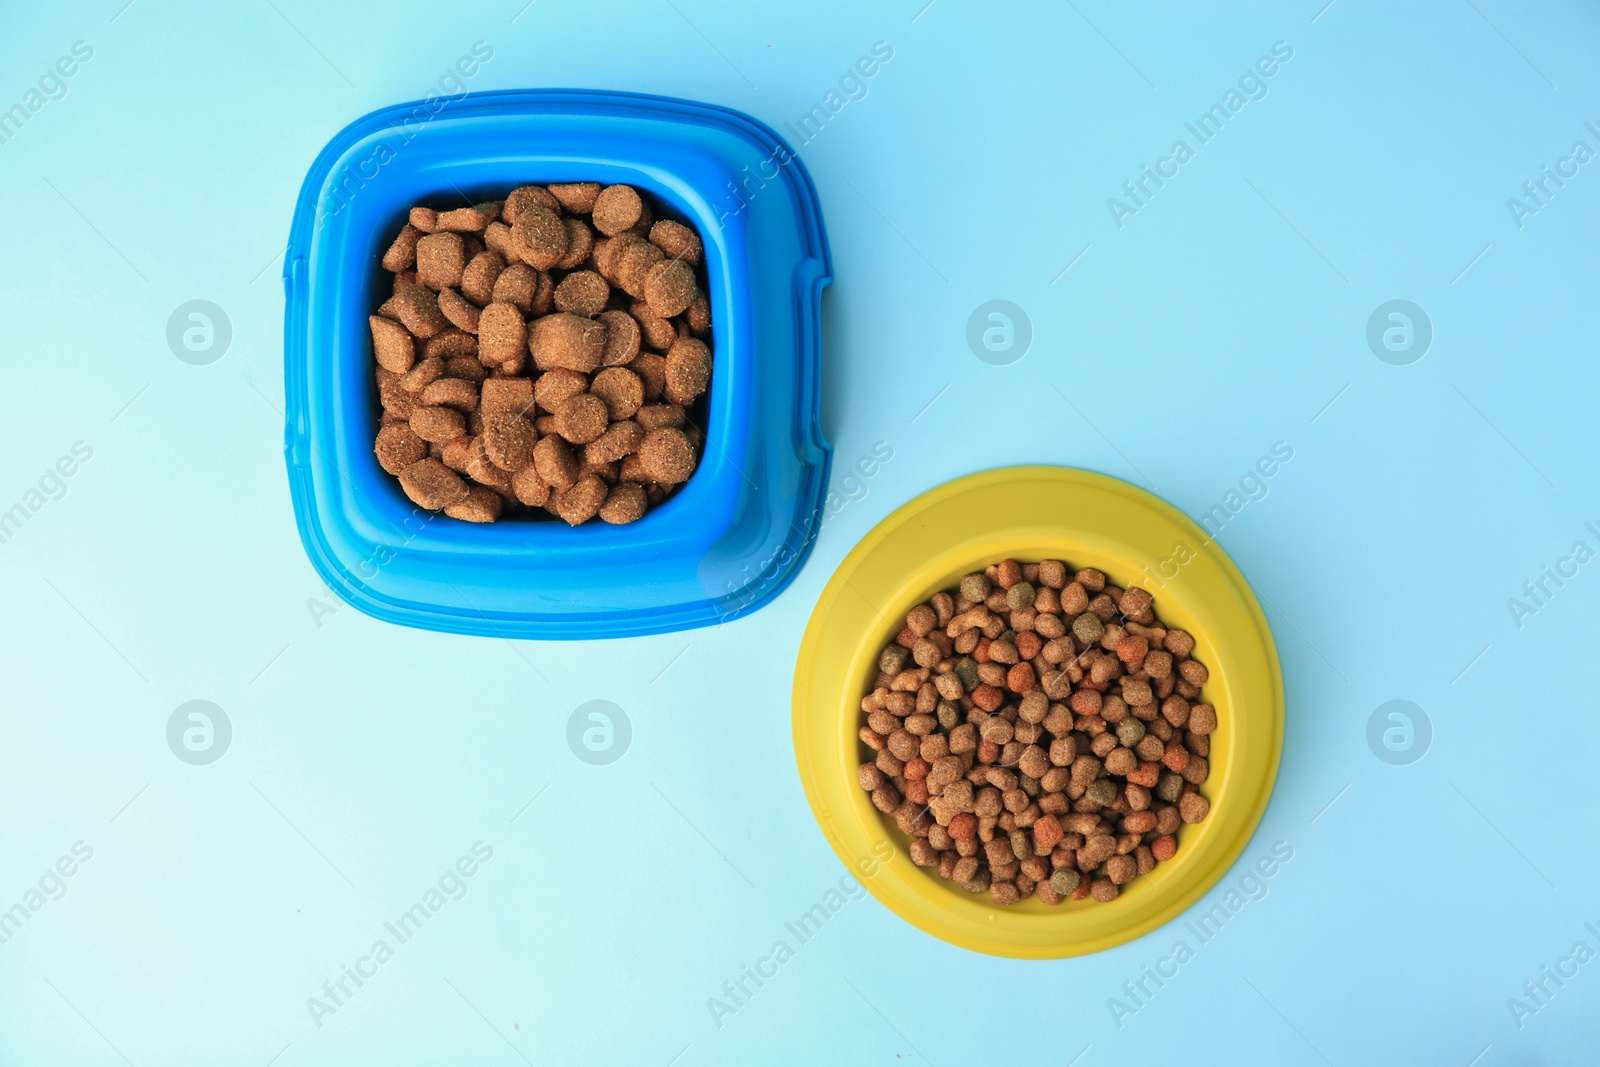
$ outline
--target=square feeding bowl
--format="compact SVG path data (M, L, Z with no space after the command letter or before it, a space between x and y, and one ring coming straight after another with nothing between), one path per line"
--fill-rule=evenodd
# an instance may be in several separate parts
M719 623L757 609L778 594L797 573L814 540L832 452L820 432L820 294L832 274L817 196L803 165L776 133L752 117L718 106L637 94L568 90L488 92L386 108L341 130L314 161L297 201L285 262L286 460L299 535L319 576L345 601L379 619L428 629L491 636L556 639L640 635ZM379 260L414 205L458 206L502 196L521 184L579 181L631 184L652 196L659 213L693 225L702 238L712 319L713 373L705 403L705 451L690 481L637 522L619 526L510 518L486 525L460 521L414 507L372 451L379 416L368 317L389 293Z

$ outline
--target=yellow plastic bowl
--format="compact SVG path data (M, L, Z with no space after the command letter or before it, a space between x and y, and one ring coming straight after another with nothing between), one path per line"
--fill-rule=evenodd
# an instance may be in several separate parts
M1278 658L1267 622L1242 574L1203 530L1170 505L1120 480L1076 469L1030 465L988 471L949 482L899 508L869 533L843 561L819 598L800 647L793 693L793 731L799 774L815 817L834 851L882 904L923 931L969 950L1017 958L1055 958L1099 951L1141 936L1180 914L1217 882L1246 846L1267 805L1279 761L1283 729L1283 694ZM1114 902L1068 901L1052 908L1034 898L1009 908L992 905L987 893L974 895L909 862L907 837L874 809L855 779L868 750L858 740L861 698L875 673L878 653L899 632L908 609L987 564L1008 557L1027 562L1050 558L1103 571L1120 587L1138 583L1154 594L1160 619L1195 636L1195 655L1210 671L1204 694L1218 709L1219 727L1211 737L1210 776L1203 789L1212 804L1205 822L1180 828L1178 855L1128 884Z

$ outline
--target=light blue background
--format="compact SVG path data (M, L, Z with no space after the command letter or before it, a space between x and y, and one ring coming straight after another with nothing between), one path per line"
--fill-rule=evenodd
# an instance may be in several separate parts
M604 8L569 0L385 7L269 0L105 3L12 7L0 37L0 106L9 106L78 39L95 55L0 151L3 510L80 439L95 455L0 551L0 643L6 663L0 767L0 909L81 839L95 854L0 952L0 1061L6 1064L709 1063L1571 1063L1591 1060L1600 1029L1600 960L1588 964L1518 1029L1506 1002L1598 925L1593 647L1600 565L1589 564L1519 629L1505 603L1600 521L1595 441L1598 161L1518 228L1505 202L1600 123L1594 7L1481 0L1391 5L1351 0L1184 11L1165 4L806 3L782 13L696 0ZM837 277L825 300L825 428L835 446L835 482L880 440L895 454L828 523L797 582L765 610L716 630L571 646L469 639L384 626L328 601L296 540L282 461L280 260L294 196L316 150L353 117L422 94L478 39L495 49L470 89L582 85L723 102L781 127L810 109L880 39L895 56L801 153L821 192ZM896 505L958 474L1020 461L1076 464L1145 484L1198 518L1279 440L1295 455L1219 537L1266 602L1284 664L1289 726L1276 793L1245 861L1285 841L1295 858L1120 1030L1106 1002L1186 935L1182 922L1094 957L1032 964L976 956L921 935L869 898L852 902L719 1029L705 1006L844 873L812 821L792 764L788 696L797 642L819 590L847 549ZM346 1006L314 1027L306 1002L479 839L495 856ZM1279 40L1295 50L1268 87L1120 230L1105 206ZM1363 340L1369 313L1395 297L1420 303L1436 329L1427 357L1406 368L1380 363ZM1027 309L1033 348L1011 367L980 363L963 339L971 310L996 297ZM600 697L627 709L635 736L619 763L588 766L564 742L571 709ZM227 309L232 348L210 367L180 363L164 342L168 314L196 297ZM1367 716L1391 698L1425 708L1436 736L1420 763L1390 767L1367 748ZM164 741L172 709L199 697L226 709L235 739L213 766L180 763Z

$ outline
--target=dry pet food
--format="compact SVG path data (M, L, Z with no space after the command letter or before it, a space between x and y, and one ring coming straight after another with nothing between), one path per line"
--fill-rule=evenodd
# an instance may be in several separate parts
M582 182L521 186L502 199L451 209L415 206L380 261L393 278L387 299L369 319L381 411L374 446L378 461L415 504L467 522L492 522L506 516L548 514L574 525L596 518L614 524L634 522L692 476L703 452L705 399L712 377L711 326L700 237L690 225L659 217L649 199L631 186Z
M1209 775L1210 739L1218 724L1217 710L1201 698L1208 669L1192 657L1194 638L1160 623L1151 594L1139 587L1117 588L1097 569L1070 570L1059 560L1022 564L1006 558L909 610L899 635L881 651L876 679L861 704L864 720L858 735L868 758L858 768L859 785L908 838L911 861L1003 906L1035 896L1051 906L1069 898L1113 901L1126 883L1176 855L1181 826L1205 820L1210 804L1201 789Z

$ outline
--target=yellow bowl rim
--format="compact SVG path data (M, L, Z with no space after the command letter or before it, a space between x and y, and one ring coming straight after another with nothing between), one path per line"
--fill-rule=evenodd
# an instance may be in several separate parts
M1280 665L1269 625L1246 579L1206 531L1165 501L1120 479L1074 468L1034 465L993 469L958 478L916 497L883 519L844 558L818 598L801 643L795 670L792 725L798 771L813 815L835 853L872 894L895 914L935 937L976 952L1015 958L1049 959L1095 952L1127 942L1171 921L1212 888L1231 867L1252 837L1270 798L1281 754L1284 704ZM1132 581L1133 554L1153 563L1158 555L1133 549L1129 537L1156 544L1168 536L1194 550L1194 562L1184 562L1156 593L1158 611L1169 624L1218 615L1232 621L1221 633L1195 629L1196 655L1211 671L1205 698L1219 708L1219 729L1213 737L1212 772L1205 791L1213 806L1205 822L1179 830L1179 855L1127 885L1118 900L1069 902L1053 908L1033 899L1011 908L997 907L910 863L901 833L871 805L854 780L860 699L875 652L899 629L890 621L976 565L1015 554L1018 559L1061 558L1074 567L1099 566L1120 586ZM1056 495L1125 510L1136 520L1112 531L1093 526L1092 517L1064 527L1049 515ZM906 570L889 564L898 542L915 541L936 512L948 519L938 536L950 549ZM964 498L980 498L1016 513L999 522L976 507L960 507ZM996 546L1041 544L1063 547L1055 556L996 550ZM894 590L888 613L861 588ZM952 577L948 572L954 559L970 560ZM858 637L832 638L841 629Z

